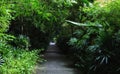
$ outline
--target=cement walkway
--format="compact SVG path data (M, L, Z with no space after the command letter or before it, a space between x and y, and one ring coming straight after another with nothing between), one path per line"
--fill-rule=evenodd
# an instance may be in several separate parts
M62 54L60 54L60 52L57 47L58 46L52 45L51 44L48 48L48 49L45 54L44 57L47 61L41 64L38 64L37 68L36 66L37 73L35 74L80 74L79 71L76 70L76 69L69 66L70 62L70 60L68 60L66 56Z

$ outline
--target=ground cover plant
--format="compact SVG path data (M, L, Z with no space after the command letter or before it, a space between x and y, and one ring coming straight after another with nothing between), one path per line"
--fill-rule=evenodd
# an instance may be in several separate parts
M32 52L21 49L16 49L12 47L7 45L7 46L4 44L0 44L1 45L0 49L2 49L0 51L4 50L5 51L1 52L2 54L3 62L1 66L0 67L0 73L3 74L17 74L15 73L20 74L22 73L23 74L29 74L33 73L34 68L36 64L36 62L38 58L37 52L35 51L30 51Z
M3 74L17 74L15 73L19 74L23 73L21 74L30 74L34 72L35 71L33 71L38 60L39 59L39 61L42 61L42 59L40 58L38 58L38 53L40 50L28 51L28 48L24 48L19 46L17 47L15 47L8 43L14 42L12 41L15 40L15 37L11 35L4 34L0 34L0 73ZM24 46L23 44L22 46Z

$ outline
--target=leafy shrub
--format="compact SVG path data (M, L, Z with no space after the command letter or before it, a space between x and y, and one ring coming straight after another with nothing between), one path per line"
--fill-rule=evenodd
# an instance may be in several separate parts
M82 12L80 16L82 15L82 20L81 17L73 19L79 21L80 18L80 23L74 22L69 22L78 26L78 28L73 27L73 34L70 38L69 42L64 42L69 44L68 50L72 52L70 52L70 56L72 56L72 59L75 65L76 66L85 74L119 74L120 70L120 60L119 62L120 55L119 57L120 51L118 50L119 48L119 15L118 13L120 8L119 5L120 4L119 0L115 0L117 1L110 2L109 4L102 7L94 5L94 4L86 9L86 6L85 9L83 7L83 11L80 11L78 12ZM94 25L91 26L91 24L87 22L90 22L94 24ZM98 27L97 24L100 24L101 26L102 27ZM116 18L115 20L113 19Z
M15 73L20 74L22 73L25 74L23 73L27 74L31 74L32 73L35 66L36 62L38 58L37 53L38 55L38 51L28 51L21 49L17 48L17 49L11 46L5 44L1 44L0 42L0 51L3 57L4 62L0 68L0 73L3 74L17 74ZM32 58L29 58L30 57Z
M97 29L89 28L89 30L88 28L84 34L82 31L83 30L80 30L74 33L74 38L71 38L68 43L69 43L69 44L71 48L70 52L71 54L69 55L74 56L71 58L75 61L73 61L75 66L79 68L81 69L79 70L83 70L81 71L85 74L88 72L91 65L93 61L94 55L93 55L95 51L88 49L93 43L94 38L96 38L96 33ZM91 30L92 29L94 30Z
M13 42L12 40L12 45L19 48L28 49L30 46L30 42L29 38L23 35L19 35L16 39L15 38Z
M117 46L115 46L119 44L119 34L118 36L119 31L118 26L119 28L119 13L118 13L120 8L119 6L120 2L119 0L115 0L117 1L114 1L110 3L101 9L99 10L102 11L98 13L100 14L98 14L96 19L94 19L98 21L99 19L100 23L101 23L104 25L103 30L104 31L99 30L99 34L97 38L96 37L95 45L92 46L98 46L96 47L92 48L97 50L96 53L95 58L96 62L94 63L95 65L93 67L95 71L91 74L95 73L94 74L98 73L96 74L114 74L112 73L117 74L120 72L119 69L119 65L116 64L119 64L119 60L118 60L120 51L118 49L120 48ZM116 39L118 39L117 41L116 43ZM107 23L105 24L102 23Z
M11 10L9 9L10 7L9 3L8 5L4 3L6 2L4 1L0 1L0 34L2 32L6 32L8 30L11 18L12 19L13 18L10 13L11 13Z
M6 34L4 33L0 33L0 42L3 43L8 43L14 40L15 38L15 36Z
M20 46L16 48L16 47L11 46L11 43L16 41L13 41L17 38L15 37L14 36L2 33L0 33L0 73L3 74L17 74L15 73L19 74L24 73L22 74L26 73L24 74L30 74L32 73L34 68L36 64L36 62L38 58L38 53L37 49L36 51L30 51L23 49L23 47L20 48ZM25 43L24 40L26 41L26 36L24 39L24 36L19 38L19 42ZM22 44L18 43L17 46L18 44L20 45ZM42 59L39 60L42 61ZM29 58L30 57L32 58Z

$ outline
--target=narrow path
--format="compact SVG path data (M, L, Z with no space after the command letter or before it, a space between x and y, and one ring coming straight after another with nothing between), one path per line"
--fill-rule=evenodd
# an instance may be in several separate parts
M70 60L68 60L66 56L62 54L60 54L60 52L57 47L56 45L50 45L48 48L48 49L45 54L44 57L47 61L42 64L43 65L39 64L38 65L36 69L37 69L37 74L80 74L76 69L72 68L69 66L70 62Z

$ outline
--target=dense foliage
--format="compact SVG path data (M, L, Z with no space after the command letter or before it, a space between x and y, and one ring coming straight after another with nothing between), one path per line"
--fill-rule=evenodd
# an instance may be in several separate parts
M41 49L39 51L46 49L49 43L49 42L56 33L58 33L60 25L62 24L67 17L69 13L68 8L73 5L71 1L63 1L57 0L59 1L53 0L48 1L40 0L18 0L20 1L14 0L1 0L0 3L0 67L0 73L3 74L19 74L21 73L26 74L30 74L32 73L32 69L36 66L34 66L38 57L37 54L39 53L35 51L30 51L28 50L33 50L33 48L37 49ZM30 57L32 58L29 58Z
M12 18L12 17L10 13L11 13L11 9L10 11L9 7L10 9L10 5L5 4L5 1L0 1L0 32L4 32L8 30L10 22L10 21Z
M80 10L74 13L78 13L80 14L75 14L77 17L70 19L67 20L68 24L64 24L63 28L64 28L58 39L58 45L63 51L68 53L71 57L71 60L74 60L73 63L76 66L84 73L82 74L119 74L120 70L120 65L119 57L120 59L119 53L120 55L119 46L119 24L119 13L120 5L119 7L120 2L119 0L115 0L107 4L104 4L104 6L100 6L98 3L96 4L93 3L92 5L91 2L88 6L84 6L83 4L82 9L80 5ZM68 20L72 20L72 21L68 21ZM78 21L76 22L72 22L74 21ZM81 23L78 23L79 22ZM68 28L69 27L71 28Z
M36 64L38 59L38 50L34 51L28 51L30 47L31 44L29 36L26 34L21 33L20 27L24 26L23 25L21 22L20 24L21 20L26 20L22 18L26 18L31 16L28 15L31 15L32 12L31 11L33 11L32 9L34 9L34 11L36 7L36 4L35 4L34 8L32 8L31 10L31 7L32 6L28 4L31 2L34 6L34 2L35 3L39 3L40 2L32 0L29 2L30 1L22 0L18 1L14 0L1 0L0 3L0 74L30 74L32 73L34 68ZM17 32L15 34L15 30L11 30L11 26L14 28L16 28ZM26 9L30 6L30 11L28 9ZM16 26L12 26L13 25L15 24L13 23L18 23L16 24L14 25ZM24 5L25 8L21 7ZM41 51L41 48L38 49L40 49L39 51ZM17 21L15 20L19 20L19 22ZM22 10L25 9L24 11ZM28 22L27 24L29 25ZM41 58L40 61L42 60ZM26 7L27 5L28 7Z
M22 44L22 46L20 46L16 45L19 47L14 47L10 44L14 42L15 39L15 42L17 38L11 35L0 33L0 73L3 74L17 74L15 73L19 74L23 73L28 74L32 73L34 68L36 64L36 62L38 59L38 50L34 51L33 51L24 50L29 48L25 48L21 47L25 45ZM20 45L21 45L20 43L16 43ZM42 59L39 60L42 61Z
M0 73L3 74L18 74L22 73L24 74L28 74L32 73L32 70L38 58L37 54L38 54L37 50L31 51L34 49L40 49L39 51L46 49L49 43L53 38L57 39L57 44L64 53L68 53L74 65L84 73L82 74L118 74L120 71L120 60L119 62L120 54L119 46L120 40L120 13L119 15L120 9L120 0L116 0L110 1L107 3L103 4L104 2L100 3L100 4L95 2L97 1L93 0L41 0L1 0L0 3Z
M4 61L4 62L0 68L0 73L3 74L17 74L15 73L19 74L23 73L24 74L29 74L33 72L34 67L36 64L37 58L38 60L37 52L33 51L32 52L26 51L22 49L17 49L2 43L2 45L0 42L0 52L2 53L2 57Z

